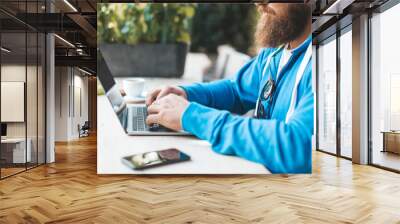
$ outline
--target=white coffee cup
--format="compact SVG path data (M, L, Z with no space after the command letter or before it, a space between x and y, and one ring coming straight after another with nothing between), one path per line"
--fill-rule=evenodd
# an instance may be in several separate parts
M127 97L141 97L144 89L145 80L142 78L130 78L128 79L124 79L123 82L123 87Z

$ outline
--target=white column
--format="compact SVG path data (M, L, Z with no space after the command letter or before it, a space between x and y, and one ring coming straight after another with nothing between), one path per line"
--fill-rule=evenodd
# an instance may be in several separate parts
M46 97L46 156L46 163L50 163L55 162L55 146L54 142L55 130L55 43L53 34L50 33L46 35ZM46 6L49 12L54 12L54 7L52 3L48 0Z
M47 34L46 41L47 49L46 56L47 64L46 73L47 97L46 119L47 123L46 132L47 136L46 137L47 146L46 153L46 163L50 163L55 161L55 148L54 144L55 126L55 73L54 69L55 65L54 48L55 47L54 40L54 34Z
M362 15L354 19L353 19L352 30L352 60L353 64L352 69L353 71L352 93L353 97L352 102L352 159L354 163L363 164L368 164L368 88L368 15Z

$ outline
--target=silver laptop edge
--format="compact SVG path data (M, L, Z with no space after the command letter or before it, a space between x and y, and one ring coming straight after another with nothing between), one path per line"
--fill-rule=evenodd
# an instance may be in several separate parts
M106 97L107 97L114 111L118 118L120 124L126 133L131 136L189 136L193 134L183 131L177 131L179 132L171 131L161 131L163 130L155 131L127 131L128 128L123 123L120 116L128 108L127 104L124 99L118 88L117 84L108 67L107 63L103 57L98 62L98 73L98 77L104 88ZM128 104L130 105L140 107L144 107L146 104ZM101 57L101 46L100 48L99 57Z

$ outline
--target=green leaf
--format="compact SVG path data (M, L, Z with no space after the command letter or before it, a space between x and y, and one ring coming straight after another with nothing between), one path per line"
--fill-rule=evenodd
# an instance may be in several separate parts
M119 3L99 3L98 8L98 41L115 42L133 44L140 42L161 42L168 43L183 42L187 43L191 40L189 31L192 18L194 16L196 4L176 3L165 4L154 3L150 4L140 3L128 3L123 4Z

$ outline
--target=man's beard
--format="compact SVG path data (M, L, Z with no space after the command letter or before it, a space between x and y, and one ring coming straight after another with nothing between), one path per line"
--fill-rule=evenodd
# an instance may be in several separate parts
M311 22L311 11L310 7L306 4L302 4L288 3L287 13L284 15L272 15L268 13L262 13L258 22L257 27L255 34L255 38L258 45L262 47L277 47L283 44L289 43L299 37L304 33L305 29Z

